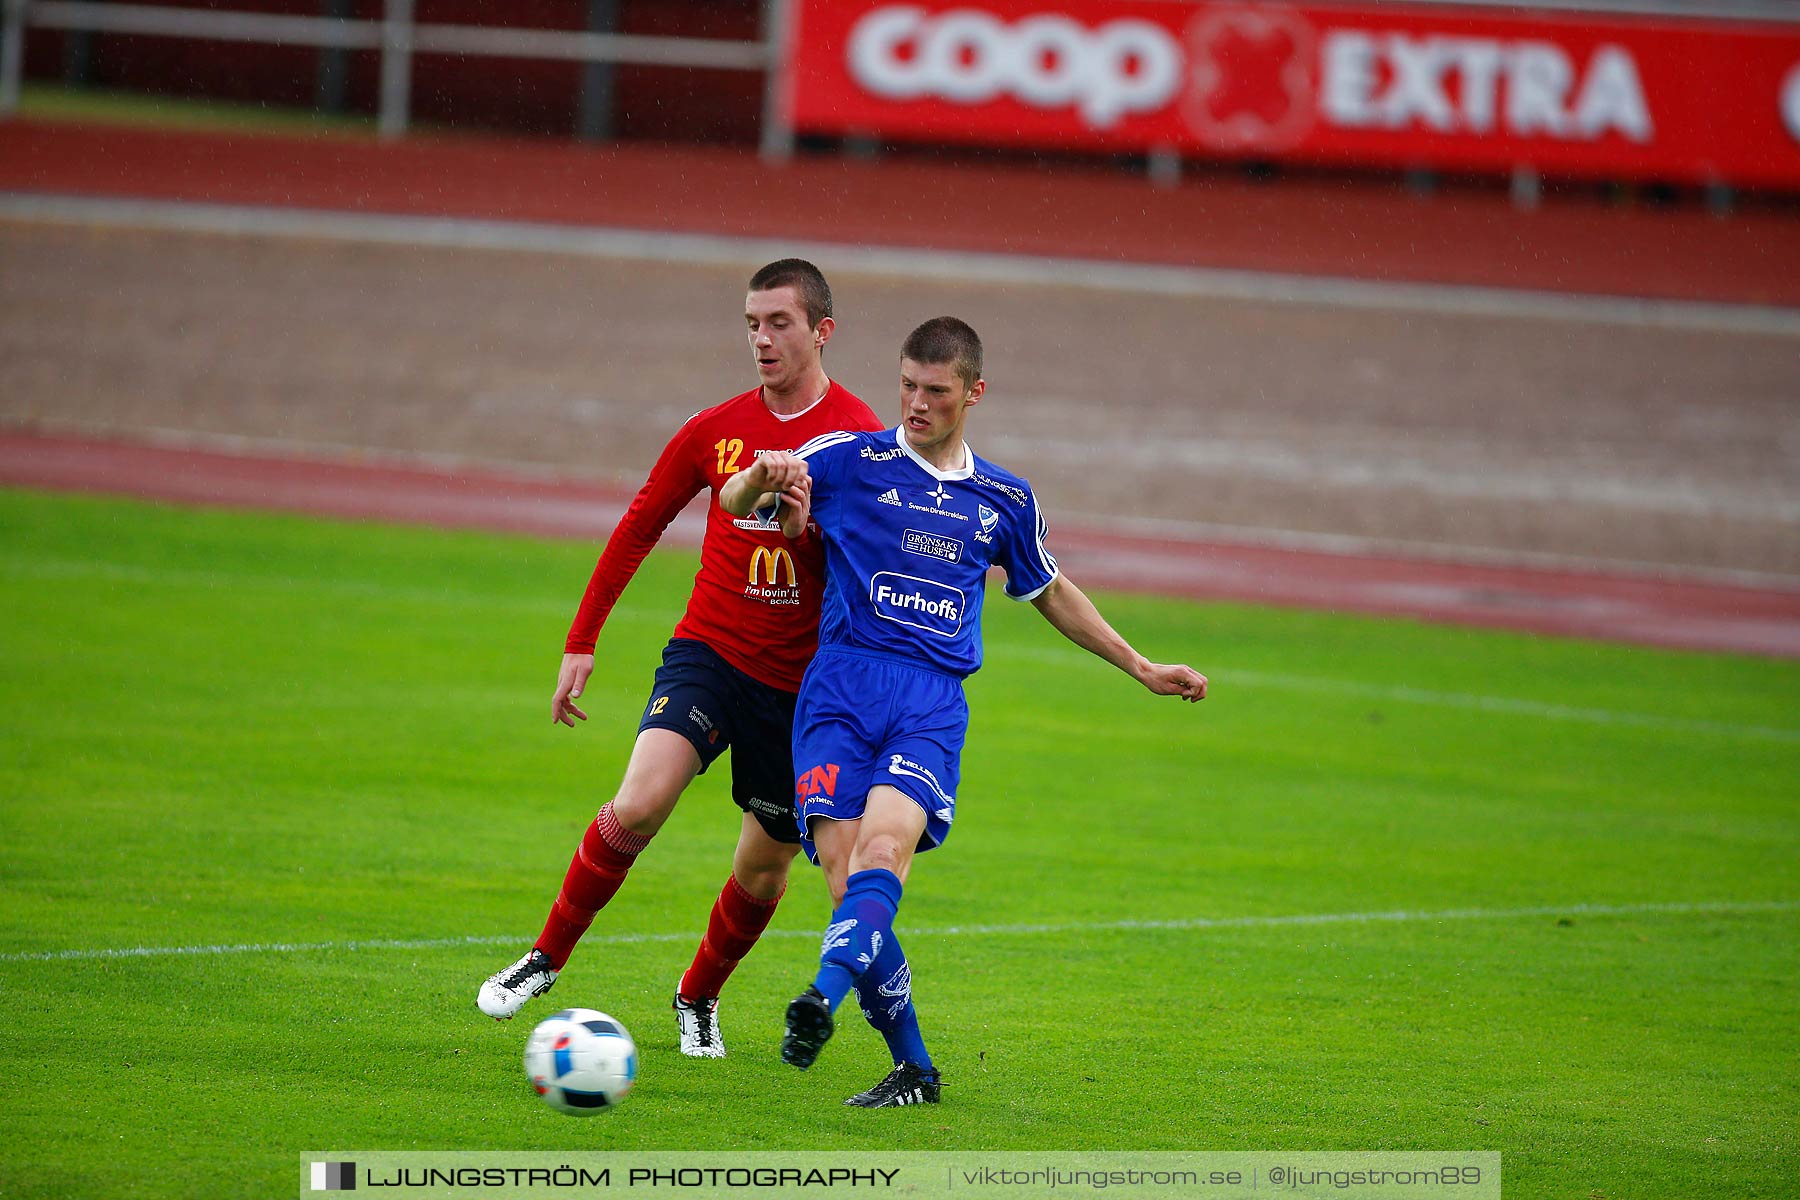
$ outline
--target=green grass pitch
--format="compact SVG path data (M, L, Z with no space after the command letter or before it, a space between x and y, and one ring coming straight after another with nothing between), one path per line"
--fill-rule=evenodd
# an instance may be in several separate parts
M816 873L799 870L770 937L738 971L721 1010L730 1058L693 1063L676 1054L667 1002L723 876L737 820L721 770L697 784L536 1014L580 1003L624 1020L641 1043L641 1083L620 1112L577 1122L536 1101L518 1064L530 1020L492 1023L473 1008L475 986L534 937L581 828L616 784L657 653L685 598L691 554L653 555L608 628L582 729L552 727L547 705L566 624L593 561L591 545L0 492L0 664L7 706L0 762L0 1197L288 1195L304 1149L1475 1149L1503 1151L1509 1197L1794 1196L1800 1158L1800 666L1313 614L1104 595L1107 615L1152 657L1188 660L1213 676L1213 697L1197 708L1157 699L1063 641L1026 606L992 602L954 837L917 864L901 915L925 1029L948 1080L940 1108L868 1113L838 1103L886 1070L880 1040L853 1018L808 1074L777 1062L781 1007L811 975L826 905ZM108 957L62 951L252 946L266 949Z

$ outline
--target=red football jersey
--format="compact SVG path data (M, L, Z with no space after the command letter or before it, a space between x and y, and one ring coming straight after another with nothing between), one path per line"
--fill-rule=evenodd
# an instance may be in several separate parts
M862 401L833 381L822 399L803 412L784 421L768 411L759 387L691 417L669 443L603 549L564 648L568 653L592 653L602 625L642 561L677 514L704 488L712 492L694 590L673 635L701 641L753 678L786 691L798 691L802 673L815 652L824 574L822 546L814 535L789 543L776 524L761 525L755 517L735 518L718 506L718 492L729 478L767 450L792 450L821 434L838 430L879 430L886 427Z

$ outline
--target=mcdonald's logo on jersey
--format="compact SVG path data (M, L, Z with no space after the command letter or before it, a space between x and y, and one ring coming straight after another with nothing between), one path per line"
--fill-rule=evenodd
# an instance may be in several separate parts
M786 547L758 546L752 554L747 575L747 582L751 585L782 586L793 588L798 586L797 570L792 555ZM785 584L780 583L785 575Z

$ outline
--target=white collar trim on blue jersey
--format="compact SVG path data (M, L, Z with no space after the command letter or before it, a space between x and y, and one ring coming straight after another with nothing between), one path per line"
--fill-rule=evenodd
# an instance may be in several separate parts
M948 481L966 480L974 474L974 455L972 449L964 442L965 464L961 467L948 471L940 470L915 451L905 437L902 426L896 426L893 432L898 445L913 462L939 482Z

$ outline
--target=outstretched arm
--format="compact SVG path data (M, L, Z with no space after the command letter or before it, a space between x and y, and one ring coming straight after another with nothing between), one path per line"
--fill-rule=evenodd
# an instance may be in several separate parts
M1192 703L1206 698L1207 678L1185 664L1159 664L1148 661L1109 625L1089 598L1064 575L1058 575L1032 602L1044 617L1067 638L1129 674L1155 694L1179 696Z
M553 721L573 727L577 719L585 721L588 715L572 702L580 696L595 666L594 652L602 626L641 563L677 514L707 483L696 462L711 460L711 451L703 451L704 459L697 458L691 420L668 443L644 484L613 531L597 561L566 640L562 666L552 704Z

